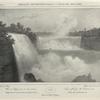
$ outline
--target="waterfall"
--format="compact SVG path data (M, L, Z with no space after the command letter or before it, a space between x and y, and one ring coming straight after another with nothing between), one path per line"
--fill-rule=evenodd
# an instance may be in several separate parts
M69 36L65 36L63 37L50 37L48 38L40 37L38 43L40 45L38 45L40 49L48 49L61 50L80 50L81 48L80 47L81 43L80 45L81 41L81 37L75 37Z
M32 67L36 67L35 66L37 62L37 52L34 46L31 42L29 38L25 35L21 34L16 34L12 33L14 34L10 34L14 40L14 44L13 47L16 58L16 62L18 67L19 77L20 81L22 82L26 81L24 79L24 74L28 72L31 72Z
M25 73L32 73L36 78L38 80L40 79L45 82L70 82L78 76L82 75L86 75L89 73L91 73L92 77L97 81L100 82L100 62L100 52L92 51L88 51L83 49L79 49L79 51L76 47L77 50L73 49L74 48L67 50L60 50L58 49L63 48L61 47L57 49L59 50L50 50L52 51L47 53L44 50L45 54L38 54L35 47L34 48L34 44L32 44L30 40L26 35L20 34L13 34L15 33L11 34L12 37L15 41L13 47L16 59L16 61L18 68L20 82L25 82L24 77ZM67 42L69 41L72 46L76 44L77 48L78 46L79 48L80 38L75 38L69 37L71 38L63 39L57 39L56 41L62 44L63 44L63 40L67 46L68 48ZM61 56L62 52L64 53L63 56ZM52 45L47 45L50 46ZM57 46L59 47L59 45Z

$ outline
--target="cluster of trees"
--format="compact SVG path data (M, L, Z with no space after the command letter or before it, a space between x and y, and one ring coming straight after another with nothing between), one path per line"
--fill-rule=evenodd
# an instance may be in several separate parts
M11 23L13 24L9 24L11 25L9 26L5 29L9 32L14 33L24 34L28 36L33 43L36 43L37 39L37 38L36 34L31 31L31 28L27 27L25 28L22 24L18 22L17 24Z
M82 35L84 31L76 31L72 32L69 32L69 36L81 36Z
M10 37L12 36L8 35L6 28L6 24L4 24L1 20L0 22L0 46L2 49L2 46L6 44L6 45L10 45L14 43L14 40Z
M88 37L92 36L96 37L100 36L100 28L94 28L89 30L88 30L84 32L83 32L82 36L90 36Z
M31 28L27 27L25 28L22 24L18 22L17 24L12 23L12 24L9 25L11 26L6 26L6 24L4 24L1 20L0 23L0 39L4 38L2 39L4 40L5 38L8 42L13 43L14 43L14 40L10 37L12 36L8 35L9 31L11 33L19 34L23 34L27 35L34 44L36 44L37 38L36 34L31 31Z
M69 36L100 36L100 28L93 28L89 30L84 29L83 31L79 31L71 32L70 31Z

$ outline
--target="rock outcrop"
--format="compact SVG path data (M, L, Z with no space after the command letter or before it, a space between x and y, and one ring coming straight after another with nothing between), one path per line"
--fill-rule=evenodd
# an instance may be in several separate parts
M99 51L100 49L100 28L98 29L95 28L87 31L82 32L81 37L81 47L85 49L92 50L94 50Z
M26 82L44 82L40 79L38 79L38 81L32 73L25 73L24 78Z
M81 75L76 77L72 82L96 82L96 80L94 79L92 79L92 77L90 73L87 75Z
M0 44L0 82L18 82L19 81L18 78L18 73L16 63L15 61L14 54L13 50L12 45L8 45L7 43L3 44Z
M36 82L36 80L35 76L31 73L25 73L24 78L26 82Z

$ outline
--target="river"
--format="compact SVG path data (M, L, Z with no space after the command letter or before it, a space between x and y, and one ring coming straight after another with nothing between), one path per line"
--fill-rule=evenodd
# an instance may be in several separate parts
M27 73L33 73L34 76L35 74L36 79L41 79L42 81L49 82L70 82L76 77L79 75L86 75L89 73L91 73L93 78L94 79L99 82L100 80L100 52L85 50L81 48L80 47L80 38L75 38L68 39L68 37L63 39L62 38L41 40L38 41L38 48L40 45L39 43L41 43L41 46L38 51L37 53L37 51L33 44L31 42L29 38L25 35L19 34L13 34L15 33L11 34L15 41L14 45L13 46L15 54L20 78L20 82L25 82L24 78L24 74ZM58 45L56 47L56 44L62 44L62 42L65 43L66 47L70 46L73 48L65 48ZM53 47L51 45L53 44L49 41L54 41L56 42ZM45 43L48 43L48 47L44 47L43 49L43 45L45 45ZM76 48L72 47L76 45ZM68 41L68 45L67 43ZM46 42L43 42L44 41Z

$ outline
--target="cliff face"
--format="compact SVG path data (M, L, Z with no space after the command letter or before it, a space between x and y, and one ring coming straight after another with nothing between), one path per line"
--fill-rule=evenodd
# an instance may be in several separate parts
M3 43L1 44L0 42L0 82L17 82L18 80L18 74L16 65L13 51L12 45L8 45L7 43Z
M100 50L100 28L96 29L98 28L96 28L86 31L81 32L81 47L85 49L92 50L98 50L96 51Z
M85 49L92 50L98 50L96 51L100 50L100 37L96 36L82 36L81 41L81 47Z
M94 29L86 30L86 29L82 31L71 32L70 31L69 36L80 36L81 38L81 47L85 49L91 50L95 50L99 51L100 49L100 28L92 28Z

